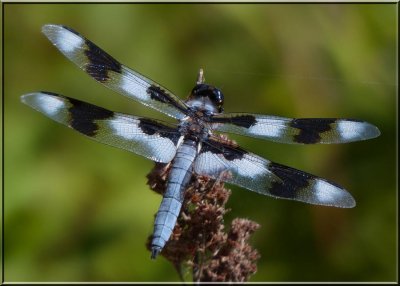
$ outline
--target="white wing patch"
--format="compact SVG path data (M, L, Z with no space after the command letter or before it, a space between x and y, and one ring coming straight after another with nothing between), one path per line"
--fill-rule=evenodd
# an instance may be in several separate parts
M318 200L324 203L334 202L338 194L338 188L332 185L327 183L322 180L319 179L315 181L314 188L316 192L316 196L318 197ZM341 192L343 191L339 189L340 193Z
M366 128L366 124L362 122L339 121L337 124L338 131L341 137L347 140L352 140L360 137L360 135L364 132Z
M282 119L276 120L278 119L270 119L272 118L265 119L261 118L257 118L257 123L249 128L248 130L249 134L254 135L271 137L272 138L277 138L281 137L287 127L285 125L282 121Z
M129 144L130 140L132 145L135 145L137 150L145 150L145 154L154 154L157 156L152 156L151 159L158 162L168 162L172 160L176 153L176 147L174 143L168 138L161 137L159 134L149 135L143 132L139 126L140 120L132 118L125 118L121 116L120 116L108 121L109 127L112 129L114 136L119 136Z
M42 27L42 31L58 49L64 53L69 54L73 52L77 49L82 48L85 43L83 38L64 28L60 26L54 25L46 25Z
M61 99L57 97L46 94L37 93L33 93L31 94L27 94L23 96L22 97L22 102L31 106L37 110L40 111L49 116L54 116L60 112L64 107L65 109L65 102Z
M253 161L252 158L245 154L242 159L238 159L230 160L225 159L223 155L219 154L215 154L211 152L205 152L200 154L197 158L195 162L194 168L196 172L200 173L217 174L217 175L224 171L231 171L243 177L253 178L254 177L264 175L266 174L266 166L258 162Z
M138 78L134 78L127 73L125 71L121 76L121 87L126 93L135 95L137 99L144 101L147 101L149 96L146 92L146 88L149 84L144 82L140 83Z
M234 164L239 167L238 168L238 174L242 176L246 176L253 177L265 174L266 170L266 166L257 162L252 161L250 157L248 155L244 155L243 159L239 159L233 160L233 164Z
M315 190L315 194L319 202L320 202L327 205L336 205L341 201L347 201L347 203L342 205L346 205L346 207L353 207L355 206L355 202L353 198L346 192L344 192L344 190L337 187L321 179L317 179L314 183L312 189Z
M137 127L138 121L139 120L129 119L123 120L117 119L119 120L115 120L109 121L110 126L113 130L114 134L115 134L127 140L132 140L139 136L137 135L139 134L143 135L143 132Z

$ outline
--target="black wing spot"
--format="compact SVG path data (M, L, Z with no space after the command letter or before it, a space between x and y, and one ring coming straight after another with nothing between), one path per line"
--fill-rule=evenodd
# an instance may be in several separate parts
M310 144L317 143L321 141L321 134L328 131L332 130L331 124L336 122L336 119L328 119L314 120L316 119L311 120L306 118L302 119L293 119L290 123L290 127L294 128L299 129L299 134L294 136L294 141L298 143Z
M121 64L116 60L90 41L86 40L86 44L87 48L84 52L88 59L89 63L85 68L86 72L98 81L103 83L109 79L108 72L113 71L121 74Z
M150 96L151 99L164 103L171 103L171 98L167 95L166 91L161 88L160 87L155 85L150 85L146 91Z
M77 100L69 98L69 100L72 105L69 109L70 115L71 113L70 125L72 128L88 136L94 136L98 129L98 125L93 121L97 120L106 119L113 117L114 113L113 112L103 108L90 104Z
M279 164L270 162L269 169L277 176L282 180L282 182L274 181L270 187L270 193L279 197L288 198L296 198L299 191L306 189L311 186L309 185L315 177L311 175L304 173L298 170Z
M147 88L146 93L149 94L151 99L159 102L172 105L174 107L180 111L185 114L187 114L188 110L187 109L183 107L170 96L167 91L158 86L153 84Z
M201 153L208 152L210 152L214 154L219 154L223 155L224 158L229 161L238 160L242 159L246 153L248 152L243 149L239 147L231 146L215 141L213 141L209 140L204 142L207 144L204 144L201 150Z
M250 115L239 115L231 117L227 117L215 118L215 117L211 119L211 122L220 123L229 123L240 127L249 128L254 125L255 125L257 121L255 116Z
M175 144L178 142L179 138L179 134L176 128L173 128L162 124L154 120L146 118L140 118L138 127L146 134L149 135L153 135L157 134L161 136L161 137L165 137L171 139Z

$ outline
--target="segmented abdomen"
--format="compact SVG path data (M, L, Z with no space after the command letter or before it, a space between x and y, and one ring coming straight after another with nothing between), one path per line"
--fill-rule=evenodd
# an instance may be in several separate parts
M171 170L169 174L167 188L156 216L154 227L153 237L151 247L152 253L151 257L154 259L162 249L167 241L168 241L171 235L181 208L183 201L187 183L189 182L192 172L192 165L196 155L196 143L193 141L184 141L178 149L172 164Z

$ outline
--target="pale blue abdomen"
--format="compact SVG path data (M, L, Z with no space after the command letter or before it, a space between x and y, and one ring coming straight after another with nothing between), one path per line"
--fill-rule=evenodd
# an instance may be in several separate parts
M172 163L172 167L168 176L168 181L166 191L164 194L161 204L156 216L154 227L153 237L151 246L153 259L155 258L165 245L171 235L181 209L186 188L192 174L192 166L197 153L197 147L195 142L190 140L186 140L182 144L178 149L175 157Z

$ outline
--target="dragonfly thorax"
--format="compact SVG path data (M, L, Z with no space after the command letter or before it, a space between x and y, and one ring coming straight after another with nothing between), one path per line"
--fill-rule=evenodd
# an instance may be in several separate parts
M197 141L202 141L208 138L210 131L209 125L200 118L196 116L191 117L187 116L184 120L183 119L179 126L179 131L186 139L190 139L199 142Z

